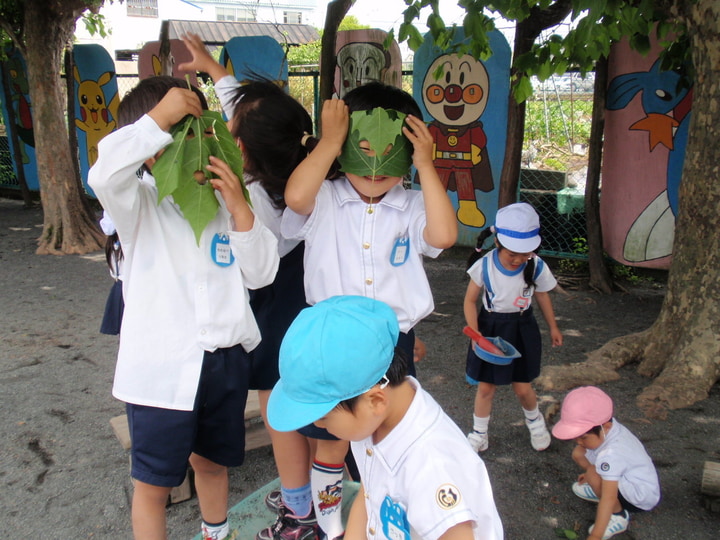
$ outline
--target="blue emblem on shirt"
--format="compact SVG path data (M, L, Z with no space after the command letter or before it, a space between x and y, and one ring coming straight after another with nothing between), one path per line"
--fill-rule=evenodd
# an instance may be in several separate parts
M401 266L408 260L410 249L409 236L403 236L396 239L390 255L390 264L393 266Z
M212 259L218 266L225 267L232 265L235 259L231 249L229 236L226 234L216 233L213 238L210 249Z
M382 529L386 539L391 540L411 540L410 527L405 509L400 504L395 502L388 496L386 496L380 508L380 518L382 525Z

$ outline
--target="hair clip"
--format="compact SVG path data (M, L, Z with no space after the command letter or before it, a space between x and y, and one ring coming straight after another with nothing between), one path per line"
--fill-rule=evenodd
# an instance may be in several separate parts
M379 383L380 389L385 389L388 385L390 381L389 380L386 374L385 374Z
M312 135L306 132L305 131L301 139L301 146L305 147L307 142L312 136Z

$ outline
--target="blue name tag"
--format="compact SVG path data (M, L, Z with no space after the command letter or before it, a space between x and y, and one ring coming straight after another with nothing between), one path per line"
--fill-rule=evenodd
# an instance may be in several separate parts
M230 266L235 260L230 244L229 236L225 234L216 233L213 238L210 249L212 260L218 265L222 267Z
M386 496L380 508L380 519L382 524L383 532L386 538L390 540L411 540L410 527L406 512L402 505L394 501L388 496Z
M406 262L409 257L410 245L408 236L407 236L397 238L390 254L390 264L393 266L400 266Z

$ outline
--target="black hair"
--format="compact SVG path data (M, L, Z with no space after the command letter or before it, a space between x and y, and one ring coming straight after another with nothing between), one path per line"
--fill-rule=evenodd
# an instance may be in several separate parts
M168 76L154 76L142 80L131 90L127 93L120 103L118 109L118 127L126 126L135 122L155 107L164 97L171 88L181 88L188 89L188 84L185 80ZM203 109L208 109L207 101L199 89L191 85L190 88L199 98Z
M467 262L467 270L478 260L490 251L493 248L484 248L485 241L494 233L490 226L480 232L477 238L475 247L473 251L470 255ZM526 262L523 271L523 278L528 288L535 286L535 276L536 262L534 256ZM498 250L507 249L496 238L496 245Z
M603 429L601 425L597 425L592 428L585 433L585 435L593 434L597 436L599 436L602 430Z
M234 114L231 133L243 143L245 159L244 169L252 178L248 181L258 181L269 195L275 207L281 209L285 208L284 193L287 180L293 171L306 156L313 144L308 141L313 129L311 117L301 104L273 82L266 80L254 80L239 87L232 98L234 106Z
M114 232L106 237L105 248L105 257L108 266L117 279L117 265L124 257L123 251L120 243L118 233Z
M396 387L404 382L407 374L407 367L409 360L404 350L396 346L394 352L393 358L383 378L376 384L384 384L387 377L389 387ZM351 413L354 412L355 407L362 394L340 402L337 407L344 409Z
M422 119L422 114L417 103L411 95L403 90L394 86L388 85L378 82L370 82L354 89L345 95L343 99L347 106L350 113L357 111L370 110L377 108L392 109Z

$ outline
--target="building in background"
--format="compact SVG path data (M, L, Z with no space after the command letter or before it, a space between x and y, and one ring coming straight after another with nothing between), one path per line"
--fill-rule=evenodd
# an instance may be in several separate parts
M223 44L226 36L243 35L269 35L281 42L286 41L291 44L301 44L319 38L312 25L315 22L318 0L287 0L283 1L267 0L125 0L121 2L105 3L100 12L105 18L105 24L111 33L105 38L90 35L80 20L76 27L76 44L97 43L106 48L115 62L118 73L137 73L137 53L146 42L159 40L162 21L167 20L178 21L174 26L206 33L203 40L211 44ZM194 26L186 24L179 25L179 21L205 23Z

